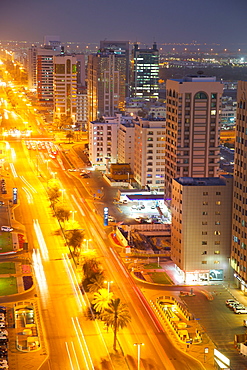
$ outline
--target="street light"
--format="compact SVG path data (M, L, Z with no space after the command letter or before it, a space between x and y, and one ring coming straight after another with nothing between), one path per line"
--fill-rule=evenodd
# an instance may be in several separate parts
M62 204L64 201L64 191L65 193L66 189L58 189L61 191L62 195Z
M86 246L86 251L88 251L89 247L89 242L93 241L90 239L85 239L83 240Z
M134 346L137 346L137 357L138 361L137 370L140 370L140 364L141 350L141 346L144 346L144 343L134 343Z
M70 213L72 213L72 219L74 222L74 214L78 212L75 210L71 210Z
M107 284L108 295L108 299L109 299L110 287L110 285L114 282L112 281L104 281L105 284Z
M53 178L56 179L56 176L57 172L51 172Z

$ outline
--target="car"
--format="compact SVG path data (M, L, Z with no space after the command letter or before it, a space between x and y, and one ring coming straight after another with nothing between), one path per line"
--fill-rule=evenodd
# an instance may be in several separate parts
M1 231L8 232L14 231L12 230L14 229L10 226L1 226Z
M152 209L156 209L156 205L152 205L151 208Z
M234 307L234 313L237 314L247 314L247 307Z
M231 303L227 306L232 309L236 306L240 305L241 304L237 301Z
M225 304L228 306L229 305L233 303L238 302L234 299L230 299L226 300Z
M131 208L132 210L136 210L137 208L136 204L135 206L134 204Z

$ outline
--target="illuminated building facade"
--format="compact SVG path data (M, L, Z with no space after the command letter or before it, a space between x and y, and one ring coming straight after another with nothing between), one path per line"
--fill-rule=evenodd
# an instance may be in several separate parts
M64 116L72 118L74 123L76 119L76 108L77 78L77 74L76 57L69 55L64 55L62 56L55 56L54 59L54 113L56 117L60 118Z
M237 106L236 129L235 155L234 174L233 201L232 233L231 265L235 271L235 275L236 281L241 289L246 293L247 291L247 234L246 230L247 224L247 159L247 81L238 81L237 98Z
M144 100L149 101L153 99L157 100L159 96L159 88L158 84L159 78L159 51L156 44L155 42L152 49L140 49L136 43L132 52L131 77L131 98L139 98L140 100Z
M219 141L221 98L223 90L223 86L220 82L216 81L216 77L199 76L189 76L179 80L167 80L167 102L166 125L166 140L165 153L166 157L165 166L165 197L168 201L171 197L171 191L172 179L179 177L215 177L218 175L219 163Z
M186 177L173 179L172 184L172 218L171 257L182 277L184 282L188 283L206 281L222 280L229 279L230 269L229 262L231 243L231 227L232 195L233 179L231 175L206 178L196 178Z

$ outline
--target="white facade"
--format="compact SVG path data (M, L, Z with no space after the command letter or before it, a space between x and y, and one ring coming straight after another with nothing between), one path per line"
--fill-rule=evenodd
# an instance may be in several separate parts
M89 158L93 166L105 171L108 172L110 163L117 163L117 152L118 154L117 146L118 130L121 120L121 114L118 114L114 117L103 117L103 119L95 121L89 123Z
M77 88L76 103L76 122L80 128L81 129L85 129L87 128L88 112L88 105L87 92L86 88Z
M76 105L77 79L76 64L76 60L75 56L67 55L61 56L55 56L54 59L54 113L56 117L61 118L61 116L66 116L72 118L74 123L76 119Z
M141 119L135 126L134 158L134 177L141 187L145 187L147 185L151 188L157 188L164 187L164 177L165 155L165 120L149 120Z
M229 175L209 178L177 178L172 180L172 222L171 257L181 274L185 282L190 283L193 281L222 280L229 278L229 260L231 244L231 226L232 196L233 178Z
M120 124L118 132L118 162L121 163L129 163L132 171L133 171L134 167L134 147L135 125L132 119L130 122L125 122Z

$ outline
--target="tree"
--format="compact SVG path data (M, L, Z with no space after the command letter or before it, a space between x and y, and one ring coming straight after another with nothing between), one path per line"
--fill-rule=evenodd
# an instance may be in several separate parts
M113 348L116 352L117 334L118 330L127 326L127 325L131 320L131 318L126 304L122 303L120 300L120 298L116 298L109 303L109 307L104 310L100 316L107 326L109 327L109 326L113 328L114 335Z
M102 272L95 274L95 276L89 281L92 281L88 284L88 288L90 293L94 293L98 291L104 287L105 276L104 276L103 272Z
M58 201L61 194L60 189L56 186L52 187L49 187L47 190L48 196L50 200L52 207L56 206L55 205Z
M66 138L69 139L69 143L70 143L70 139L73 139L74 137L74 133L70 132L66 134Z
M84 238L84 231L76 229L72 230L68 230L66 233L67 242L69 246L73 248L74 252L74 255L79 255L80 253L81 244Z
M103 288L98 291L99 292L94 293L94 298L92 302L93 305L96 312L103 313L109 306L110 302L111 302L113 297L113 293L112 292L108 292L108 289Z
M89 284L91 284L93 279L97 276L95 275L102 273L102 269L98 260L94 257L87 257L88 252L85 252L84 260L82 266L82 270L83 274L82 283L85 290L86 291L90 290L89 289ZM91 255L91 250L90 253Z
M59 222L63 222L63 223L69 219L70 215L70 211L67 209L63 208L63 207L58 205L57 207L56 205L55 212L56 216Z

